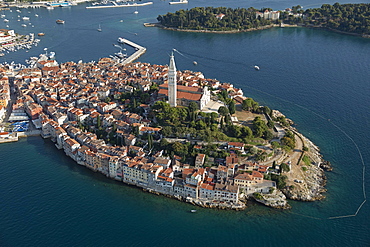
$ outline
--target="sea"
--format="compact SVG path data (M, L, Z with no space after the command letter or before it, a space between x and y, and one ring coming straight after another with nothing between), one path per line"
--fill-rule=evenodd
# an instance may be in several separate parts
M84 3L77 6L48 10L44 8L22 9L20 13L14 8L2 12L10 22L6 23L0 19L0 28L14 29L18 34L45 33L37 47L6 54L0 58L0 62L24 63L25 59L47 52L55 52L58 63L70 61L96 61L103 57L108 57L121 49L116 46L118 37L123 37L147 48L146 53L137 60L153 64L169 64L169 56L173 49L178 70L200 71L208 78L214 78L242 89L245 95L272 109L277 109L294 121L296 128L319 147L324 159L332 163L334 170L327 173L327 191L325 200L314 202L302 202L290 201L292 210L276 210L251 202L244 211L233 211L198 208L176 200L154 195L109 179L78 165L50 142L39 137L24 138L17 142L0 145L0 246L182 246L370 246L370 204L366 200L366 193L369 189L370 72L370 39L336 33L320 29L299 28L276 28L260 31L230 34L219 34L178 32L143 26L144 22L155 22L158 16L181 9L208 6L271 8L279 10L298 5L308 8L320 7L324 3L336 3L319 1L267 0L189 0L188 4L169 5L168 1L153 0L153 5L135 8L85 9L91 3ZM65 24L55 24L57 19L65 20ZM133 52L132 48L123 46L127 53ZM22 21L23 16L31 17L27 22ZM254 69L255 65L260 67L259 72ZM102 32L96 31L100 25ZM189 212L196 208L196 213Z

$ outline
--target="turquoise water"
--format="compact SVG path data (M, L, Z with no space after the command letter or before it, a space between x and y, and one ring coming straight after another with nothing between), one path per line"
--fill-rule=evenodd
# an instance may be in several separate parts
M328 174L328 191L326 200L311 203L291 202L293 209L288 211L274 210L254 204L242 212L200 209L196 214L190 214L191 205L142 192L136 188L122 185L77 165L54 147L52 142L36 137L24 139L17 143L0 144L0 246L110 246L114 245L131 246L210 246L238 245L275 246L370 246L369 204L365 203L357 216L328 221L327 217L354 214L364 199L362 191L362 157L366 166L370 157L368 146L370 78L370 40L313 29L297 28L274 29L255 32L225 35L192 33L180 33L142 26L142 22L154 22L157 15L193 6L268 7L280 9L299 4L309 7L310 2L276 1L192 1L186 6L170 6L164 1L154 1L154 5L138 8L139 14L133 15L134 9L127 8L91 10L84 9L85 4L70 8L23 10L21 16L29 16L34 27L21 28L21 22L17 22L17 12L4 12L10 21L8 25L18 32L45 32L39 46L30 50L6 55L0 60L21 62L28 57L40 54L46 46L49 51L55 51L59 62L84 60L89 61L105 57L118 51L113 45L120 35L147 48L147 52L139 60L143 62L167 64L172 47L178 49L182 54L174 54L178 69L201 71L209 78L216 78L242 88L246 96L252 97L262 104L281 111L295 121L297 128L321 148L324 158L331 161L335 170ZM55 25L56 18L67 21L64 25ZM255 64L260 65L260 72L253 69ZM365 172L365 179L369 180L369 171ZM96 31L100 23L103 32ZM0 28L5 28L5 23L0 22ZM198 66L192 65L194 60L198 61Z

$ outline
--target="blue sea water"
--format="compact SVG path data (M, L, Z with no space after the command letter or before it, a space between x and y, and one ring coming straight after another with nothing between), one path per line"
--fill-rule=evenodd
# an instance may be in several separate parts
M363 186L363 165L369 165L370 154L368 144L370 121L370 40L316 29L298 28L279 28L255 32L232 34L212 34L175 32L154 28L143 27L143 22L154 22L158 15L184 8L207 6L247 7L282 9L299 4L305 7L319 7L322 3L315 4L308 1L192 1L187 5L169 5L167 1L154 1L153 5L138 8L139 14L135 15L133 8L101 9L86 10L84 4L70 8L40 9L22 10L20 17L29 16L31 25L21 28L22 20L18 22L17 12L2 11L10 21L8 25L20 34L45 32L38 47L4 56L0 61L22 62L27 58L44 52L44 48L56 52L58 62L97 60L119 51L114 45L118 37L124 37L146 47L147 51L138 61L167 65L172 47L183 54L174 53L178 69L200 71L208 78L216 78L223 82L229 82L242 89L245 95L253 98L262 104L281 111L295 122L298 129L320 147L324 157L334 165L334 172L327 173L328 181L326 199L318 202L290 202L294 209L287 211L274 210L254 204L241 212L201 209L195 214L188 213L193 206L167 198L145 193L136 188L112 181L78 165L54 147L51 141L35 137L24 139L16 143L0 144L0 246L212 246L237 245L278 246L370 246L370 205L366 202L355 217L328 219L333 216L353 215L364 200ZM65 25L56 25L55 19L65 19ZM370 173L366 170L364 177L368 182ZM260 65L261 71L255 71L253 65ZM6 23L0 22L0 28L5 28ZM100 23L103 32L96 31ZM370 190L366 182L365 189Z

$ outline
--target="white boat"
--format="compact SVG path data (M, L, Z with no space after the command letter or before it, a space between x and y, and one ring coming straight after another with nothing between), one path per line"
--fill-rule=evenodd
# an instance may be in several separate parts
M4 19L4 22L9 22L9 20L8 19Z
M169 2L170 5L179 4L186 4L189 2L186 0L181 0L177 2Z
M38 17L40 15L36 14L35 13L35 17Z
M255 70L260 70L260 67L256 65L254 66Z
M20 25L23 27L27 27L27 25L25 24Z
M194 209L193 209L189 211L192 213L196 213L198 211Z
M22 17L23 20L29 20L30 18L26 16Z
M194 63L192 64L197 65L197 62L195 61L192 62Z
M119 43L124 44L125 42L123 38L119 37L117 41Z
M97 30L97 31L101 32L102 30L100 24L99 25L99 26Z
M121 59L123 59L127 57L127 54L123 54L121 51L113 54L116 54L114 55Z
M134 12L134 14L138 14L139 13L136 9Z
M6 16L3 14L2 13L1 18L4 18Z

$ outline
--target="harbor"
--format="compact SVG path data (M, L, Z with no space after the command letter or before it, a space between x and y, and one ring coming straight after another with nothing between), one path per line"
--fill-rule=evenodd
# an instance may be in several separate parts
M133 53L133 54L125 59L122 63L125 65L132 62L137 59L146 52L146 48L139 45L133 42L123 38L119 38L121 44L122 43L128 45L132 47L137 51Z

